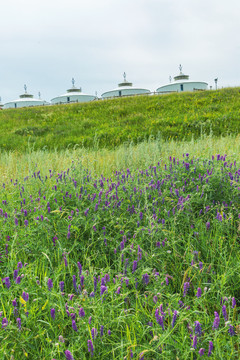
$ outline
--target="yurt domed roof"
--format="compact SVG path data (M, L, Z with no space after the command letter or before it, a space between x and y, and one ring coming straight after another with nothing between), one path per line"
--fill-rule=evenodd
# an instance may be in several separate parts
M170 83L161 86L155 91L160 93L163 92L169 92L184 91L205 90L206 90L208 85L206 82L202 81L189 80L189 75L184 74L182 71L182 66L181 63L179 67L180 73L174 77L174 81L172 81L172 77L170 75L169 79Z
M123 96L126 95L130 95L145 94L150 93L150 90L138 87L134 87L132 83L126 80L126 74L125 71L123 75L124 81L120 83L119 83L117 88L111 90L103 93L102 96L103 97L115 97L119 96L119 93L123 94Z
M39 95L39 99L34 98L33 95L28 93L27 91L27 87L25 84L24 87L25 92L19 96L19 99L10 101L4 104L4 108L17 107L18 104L20 108L21 107L25 107L31 106L44 105L49 104L44 100L40 99L40 97ZM40 95L40 93L38 94ZM12 106L13 105L15 106Z
M83 93L81 87L79 88L76 87L74 78L72 78L72 87L69 89L68 89L66 93L59 96L53 98L51 101L54 104L66 103L73 102L85 102L94 100L97 98L96 96Z

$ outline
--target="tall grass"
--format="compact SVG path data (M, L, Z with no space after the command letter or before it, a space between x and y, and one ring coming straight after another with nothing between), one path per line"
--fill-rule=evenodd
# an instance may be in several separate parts
M50 169L57 172L68 168L72 162L79 161L83 168L87 169L97 175L103 174L108 177L114 170L119 170L129 168L133 169L146 167L161 161L165 164L170 155L181 158L183 153L190 153L192 156L209 158L212 154L227 154L229 159L233 156L236 160L240 160L240 135L234 135L223 137L215 137L211 135L204 135L199 139L193 139L190 141L165 141L160 138L156 140L151 138L136 145L130 143L121 146L114 150L110 150L105 148L97 148L90 150L84 148L68 149L60 151L39 150L35 151L30 147L28 151L23 153L16 151L1 151L0 162L0 177L2 181L12 178L24 177L29 171L31 172L37 167L43 174L47 175Z

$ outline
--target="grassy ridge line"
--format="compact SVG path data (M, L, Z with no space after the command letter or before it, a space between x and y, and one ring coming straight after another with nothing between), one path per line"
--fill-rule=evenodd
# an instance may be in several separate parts
M101 148L113 148L127 142L137 143L152 136L156 138L160 132L162 139L190 140L193 135L197 138L203 133L207 134L211 133L215 136L230 134L236 134L240 132L240 99L239 94L240 88L229 88L216 91L209 91L194 93L187 93L164 95L133 97L78 104L5 110L0 112L0 149L24 151L34 144L34 149L41 149L45 147L49 150L71 148L78 146Z

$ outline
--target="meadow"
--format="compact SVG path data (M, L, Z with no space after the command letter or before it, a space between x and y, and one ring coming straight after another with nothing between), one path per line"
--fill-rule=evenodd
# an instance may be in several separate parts
M240 88L231 88L214 91L206 91L191 93L176 93L168 95L140 96L109 100L96 101L89 103L16 109L12 109L0 111L0 149L12 151L16 150L20 152L27 151L31 148L38 150L46 149L51 151L56 150L73 149L79 147L88 149L93 148L97 149L102 148L113 149L124 144L136 144L150 138L168 140L191 140L194 135L195 140L203 134L217 136L232 134L238 134L240 130L239 120L240 114L240 98L239 94Z
M121 146L104 146L95 139L94 146L39 148L28 140L26 147L15 148L14 136L12 149L6 151L1 146L0 167L0 324L1 359L81 360L90 359L106 360L215 359L239 359L240 314L240 242L240 143L238 134L222 132L216 136L212 124L209 131L194 134L186 141L164 139L162 135L150 135L138 143L122 141ZM3 111L0 116L9 116L13 126L17 119ZM122 99L121 106L136 99ZM22 109L27 112L34 114L34 109ZM226 90L214 94L218 96ZM202 93L193 95L202 97Z

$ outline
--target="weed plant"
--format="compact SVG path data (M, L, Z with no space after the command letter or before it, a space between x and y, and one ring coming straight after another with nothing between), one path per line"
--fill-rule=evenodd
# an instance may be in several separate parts
M239 359L240 307L240 258L239 254L240 208L240 168L234 156L215 154L199 157L192 153L184 152L181 157L172 155L143 166L141 162L134 166L124 168L124 163L107 175L95 172L83 166L82 158L76 159L61 171L49 168L43 175L30 153L25 155L28 162L29 174L20 178L5 177L0 190L1 199L0 220L0 276L1 280L0 311L1 326L0 335L2 359L143 359ZM141 146L128 149L132 164ZM9 159L14 159L14 154L9 154ZM145 149L150 149L151 144L145 145ZM116 155L115 166L119 159Z

